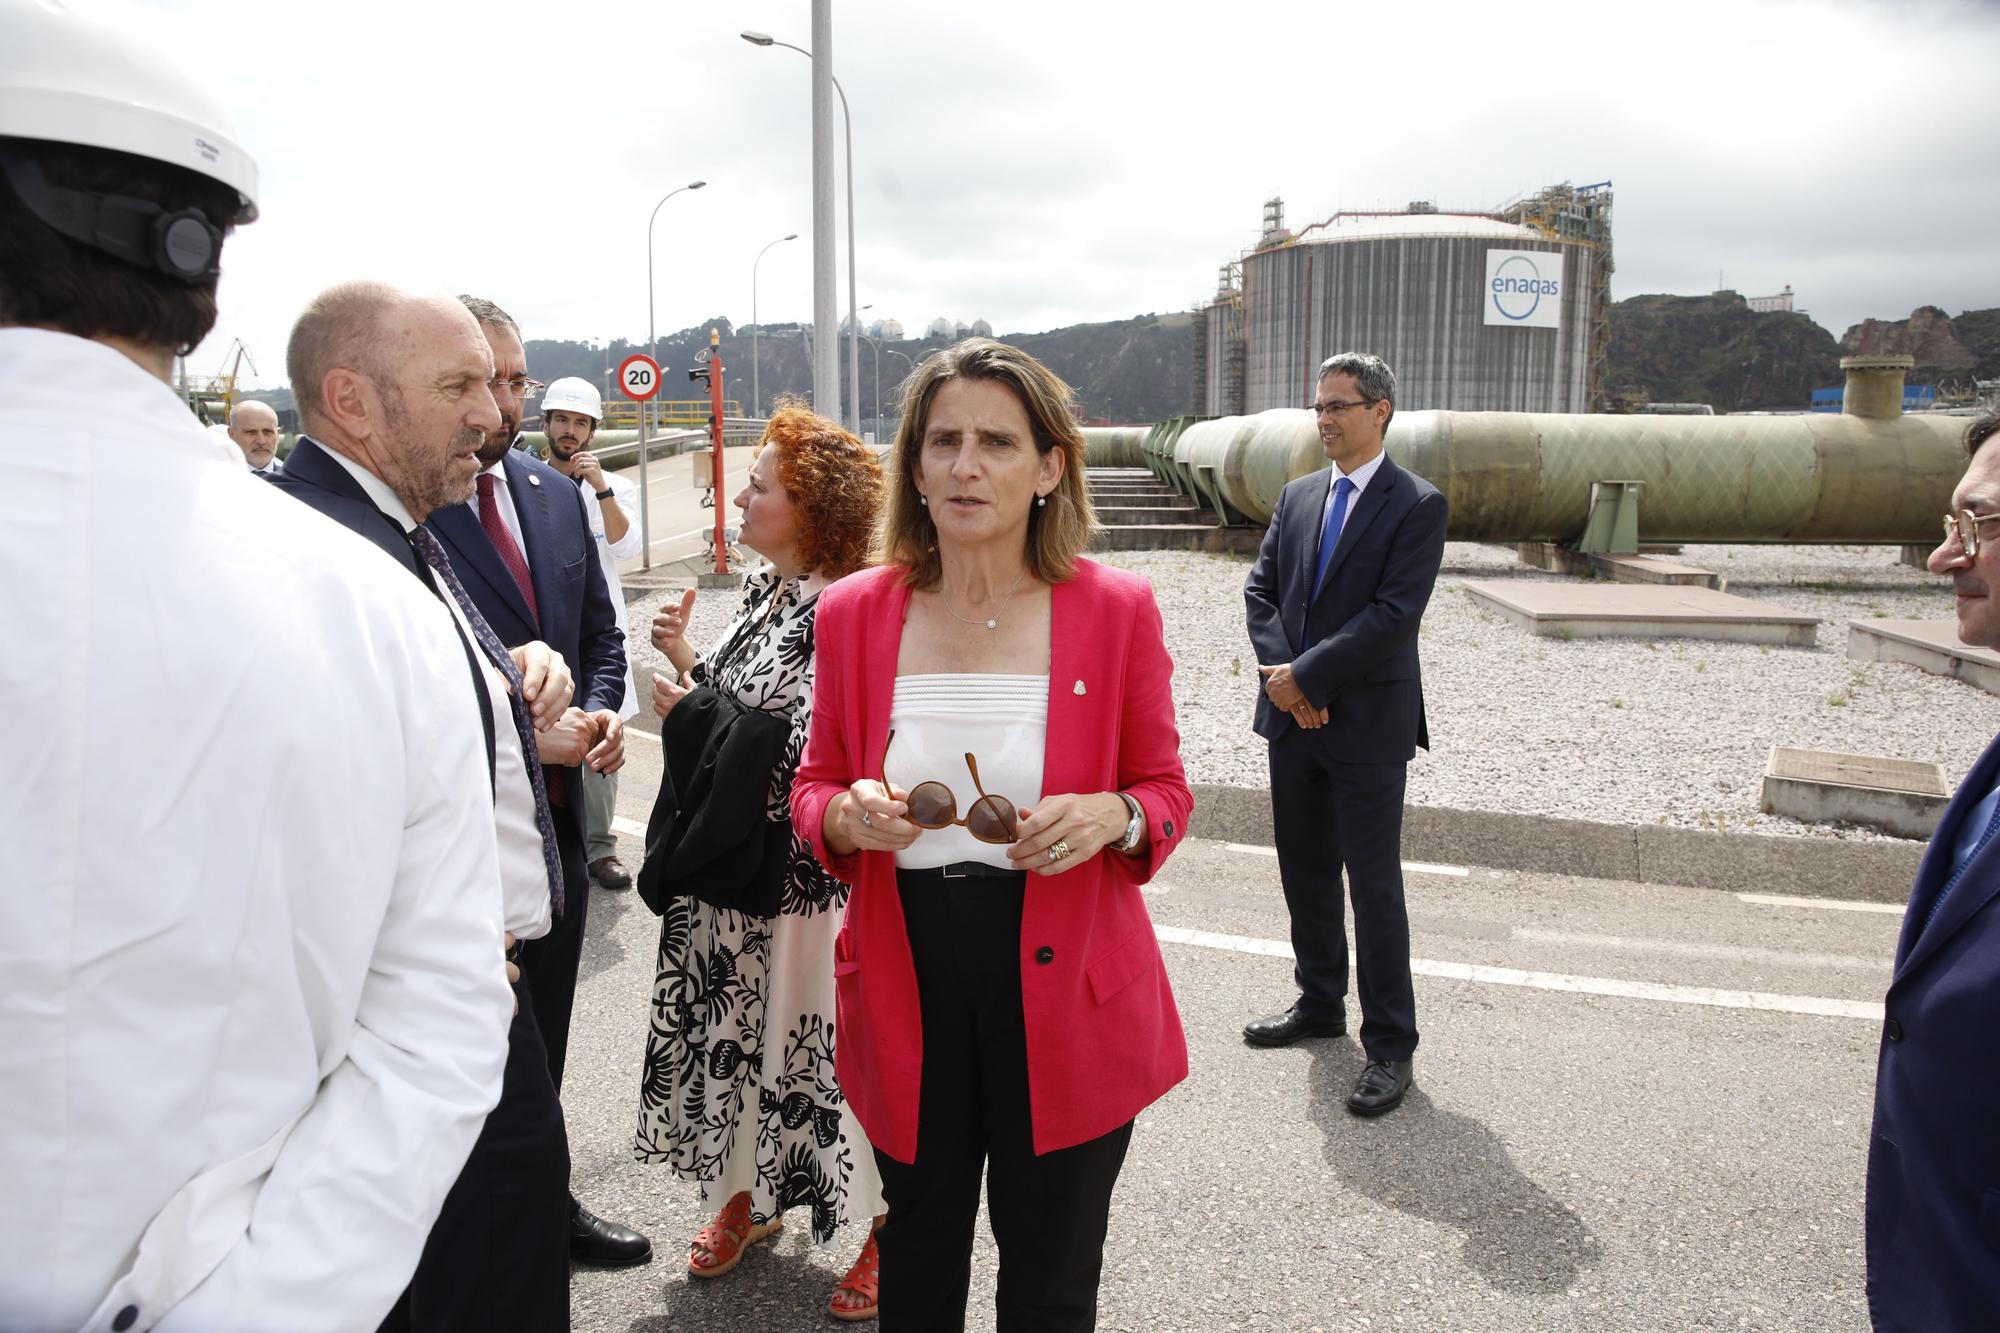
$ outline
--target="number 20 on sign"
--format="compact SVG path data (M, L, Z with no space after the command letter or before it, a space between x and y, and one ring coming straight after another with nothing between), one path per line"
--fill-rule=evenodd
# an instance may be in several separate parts
M654 398L659 391L661 380L659 366L652 358L644 354L634 354L621 361L618 371L618 380L621 391L630 400L648 400Z

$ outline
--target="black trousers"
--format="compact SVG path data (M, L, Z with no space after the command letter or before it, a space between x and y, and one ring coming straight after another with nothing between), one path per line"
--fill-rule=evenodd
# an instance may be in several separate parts
M524 976L531 978L538 1026L548 1053L549 1078L559 1095L562 1086L571 1018L588 913L590 885L584 853L584 837L577 824L581 814L580 807L570 810L559 808L552 811L564 881L565 910L561 918L553 922L548 933L522 945L521 966ZM550 781L562 781L559 770L549 770Z
M917 1158L907 1165L876 1152L888 1213L877 1235L882 1267L881 1333L947 1333L963 1329L983 1168L991 1226L1000 1252L997 1312L1000 1333L1085 1333L1093 1328L1110 1200L1131 1137L1131 1123L1093 1141L1037 1157L1033 1150L1020 970L1024 876L945 878L933 872L903 872L898 878L919 983L923 1044Z
M1348 957L1341 875L1344 867L1353 906L1362 1046L1370 1060L1407 1060L1418 1044L1400 844L1407 764L1344 764L1326 761L1311 734L1293 727L1269 747L1276 850L1289 913L1301 1007L1322 1018L1345 1014Z
M488 1117L428 1239L414 1277L381 1326L382 1333L452 1333L504 1329L514 1333L566 1333L569 1328L569 1237L567 1201L570 1158L561 1109L552 1083L524 967L524 981L515 988L520 1007L512 1023L501 1098Z

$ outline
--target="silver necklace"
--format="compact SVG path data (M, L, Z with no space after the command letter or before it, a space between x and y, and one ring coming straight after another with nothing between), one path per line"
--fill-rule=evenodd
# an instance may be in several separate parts
M942 580L939 585L939 597L950 615L963 623L974 624L981 624L989 631L997 630L999 618L1028 573L1025 567L1002 600L992 617L984 620L962 616L952 607L944 591Z

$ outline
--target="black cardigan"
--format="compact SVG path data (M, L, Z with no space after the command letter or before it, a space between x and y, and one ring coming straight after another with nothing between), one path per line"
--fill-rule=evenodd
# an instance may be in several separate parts
M637 878L637 890L655 914L663 914L670 898L686 894L716 907L769 917L777 912L792 834L789 817L773 821L766 817L771 775L783 756L790 733L789 718L752 709L704 685L680 700L661 724L665 769L647 830L645 859Z

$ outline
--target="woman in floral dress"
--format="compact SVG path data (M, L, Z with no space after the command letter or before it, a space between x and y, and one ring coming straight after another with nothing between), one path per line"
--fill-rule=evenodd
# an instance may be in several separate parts
M794 832L773 916L722 908L683 894L665 904L634 1155L701 1183L704 1206L718 1211L692 1242L688 1268L693 1277L718 1277L735 1267L745 1247L778 1230L787 1209L808 1208L815 1242L825 1243L842 1223L880 1218L883 1207L873 1152L835 1081L833 949L850 889L818 863ZM686 695L703 688L789 722L789 738L769 783L766 818L788 824L792 780L810 725L816 602L823 587L865 563L883 485L875 455L837 425L797 405L782 405L772 416L748 483L733 503L743 512L740 541L769 563L749 576L742 608L709 654L698 655L683 637L694 593L664 605L653 623L653 641L682 678L655 677L654 708L664 719ZM876 1315L876 1250L872 1227L860 1256L830 1298L828 1313L848 1321Z

